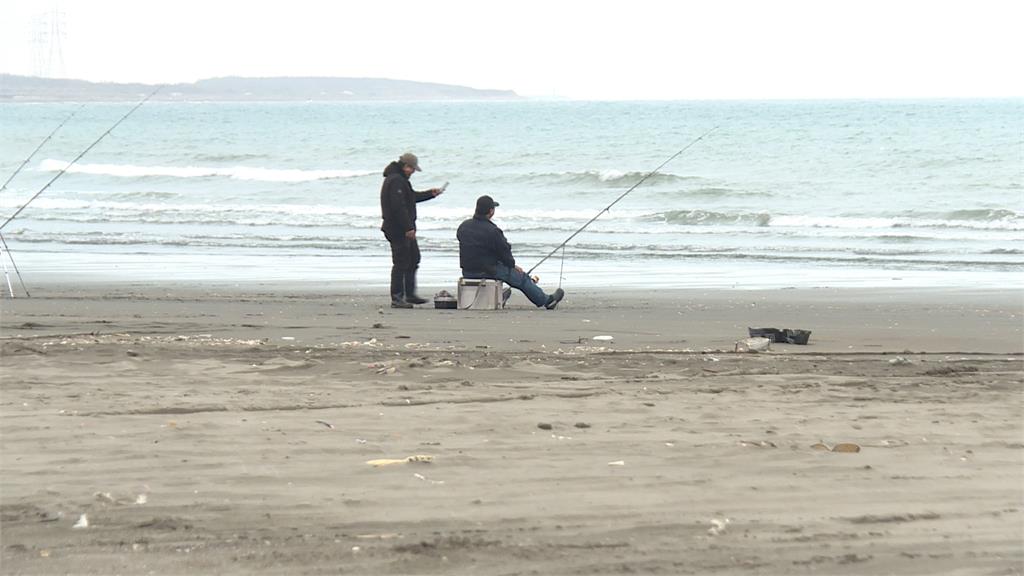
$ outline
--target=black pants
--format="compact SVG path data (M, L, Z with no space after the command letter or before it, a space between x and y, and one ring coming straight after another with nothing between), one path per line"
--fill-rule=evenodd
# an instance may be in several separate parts
M393 300L400 300L406 298L416 297L416 274L421 258L417 239L408 239L403 235L385 234L391 247L393 265L391 275L390 293Z

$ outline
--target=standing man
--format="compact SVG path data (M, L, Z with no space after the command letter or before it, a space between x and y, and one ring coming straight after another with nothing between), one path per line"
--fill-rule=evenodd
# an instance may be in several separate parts
M459 242L460 264L464 278L480 279L487 278L500 280L523 292L535 306L553 310L564 297L564 291L560 288L550 295L546 294L516 263L511 251L511 247L501 230L492 221L498 203L489 196L485 195L478 198L473 218L462 222L457 231L457 238Z
M417 203L434 198L442 193L442 189L434 188L424 192L415 191L411 186L410 178L414 172L420 171L417 156L409 151L388 165L383 172L384 180L381 190L382 230L391 247L393 264L390 283L391 308L412 308L414 304L423 304L428 301L416 295L416 273L421 259L416 234Z

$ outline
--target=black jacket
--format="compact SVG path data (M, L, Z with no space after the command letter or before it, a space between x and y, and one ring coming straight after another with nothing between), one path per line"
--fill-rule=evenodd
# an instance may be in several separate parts
M494 274L496 262L500 262L513 269L516 264L510 246L501 229L485 217L475 216L460 225L457 231L457 238L459 242L460 265L464 273L484 273L490 275Z
M400 238L405 232L415 229L417 216L416 203L432 199L434 195L429 192L418 192L413 189L409 180L404 173L400 162L394 161L389 164L383 172L384 180L381 190L381 206L383 222L381 228L389 238L393 237Z

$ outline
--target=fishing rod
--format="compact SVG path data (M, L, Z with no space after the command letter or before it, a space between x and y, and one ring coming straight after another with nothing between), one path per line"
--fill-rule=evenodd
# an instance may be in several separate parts
M7 253L7 255L11 262L20 283L28 298L32 298L25 284L18 268L12 256L5 240L2 234L0 234L0 243L2 243L3 249L2 251ZM4 273L12 299L14 296L14 292L7 274L6 264L3 265Z
M14 179L48 141L72 118L85 106L84 102L55 127L18 167L14 171L0 187L0 192L7 189L8 184ZM27 296L31 297L11 253L4 237L0 233L0 242L3 246L3 248L11 262L19 281ZM7 276L6 264L4 267L4 273L7 278L8 288L13 298L13 289Z
M603 214L609 211L613 206L638 187L645 181L656 173L688 149L714 131L718 129L717 125L696 138L642 178L577 230L558 246L545 256L536 264L525 273L529 275L540 265L565 246L576 236L580 233Z
M84 102L62 121L32 152L7 179L0 188L0 191L5 190L9 184L31 160L40 149L73 117L85 106Z
M109 134L119 125L160 90L163 86L158 86L155 90L138 103L130 110L125 114L112 126L62 169L45 185L13 214L4 221L0 226L0 231L14 219L33 201L47 189L73 165Z

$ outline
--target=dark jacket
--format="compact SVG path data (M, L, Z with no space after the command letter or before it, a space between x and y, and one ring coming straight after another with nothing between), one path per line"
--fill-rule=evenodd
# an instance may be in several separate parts
M381 228L389 239L393 237L399 238L408 231L416 228L416 220L417 216L416 203L432 199L434 195L430 192L418 192L413 189L409 180L404 173L400 162L394 161L389 164L383 172L384 180L381 190L381 206L383 222Z
M484 273L492 276L495 272L495 264L500 262L513 269L516 264L509 244L500 228L484 216L475 216L460 225L457 231L457 238L459 242L460 265L464 273Z

